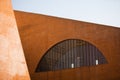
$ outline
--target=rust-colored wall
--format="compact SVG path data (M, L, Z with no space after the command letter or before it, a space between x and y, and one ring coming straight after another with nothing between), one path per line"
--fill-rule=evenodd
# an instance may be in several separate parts
M14 13L12 9L11 0L0 0L0 80L30 80L27 67L24 54L23 51L20 39L18 32L16 23Z
M100 25L89 23L78 21L71 20L53 17L47 16L42 15L38 14L27 13L23 12L15 11L15 14L22 42L26 58L29 69L31 75L31 79L34 80L40 80L38 79L45 80L68 80L66 79L73 80L80 80L78 79L85 80L120 80L120 49L120 29L108 26ZM108 64L106 64L90 67L85 67L73 69L64 70L52 72L35 73L35 68L36 70L37 65L41 58L48 49L55 44L63 40L68 39L72 39L70 38L81 39L82 39L91 43L95 45L104 55L108 61Z

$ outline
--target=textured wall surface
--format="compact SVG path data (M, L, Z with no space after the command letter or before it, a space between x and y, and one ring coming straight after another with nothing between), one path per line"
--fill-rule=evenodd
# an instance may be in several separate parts
M18 32L16 23L14 15L11 4L11 1L9 0L0 0L0 80L29 80L29 76L27 68L25 59L21 44L21 43Z
M30 72L31 78L33 80L40 80L38 79L45 80L68 80L66 79L73 80L80 80L78 79L85 80L120 80L120 49L120 30L119 28L109 27L102 25L100 25L89 23L79 21L75 21L66 19L59 18L47 16L42 15L38 14L27 13L23 12L15 11L14 10L16 18L19 31L21 37L22 43L24 50L27 62L28 67ZM106 64L90 67L85 67L73 69L69 69L58 71L49 72L35 73L35 70L41 58L48 49L55 44L63 40L68 39L72 39L70 38L77 39L81 39L89 42L96 46L103 54L106 58L108 62L108 64Z

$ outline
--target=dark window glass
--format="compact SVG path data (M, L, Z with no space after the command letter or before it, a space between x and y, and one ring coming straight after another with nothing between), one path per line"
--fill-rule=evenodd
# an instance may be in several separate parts
M61 42L58 43L48 50L42 58L39 63L36 69L36 72L38 72L51 71L58 70L71 68L75 68L85 66L94 66L102 64L106 64L107 62L107 61L102 53L94 46L88 42L82 40L74 39L68 39L70 40L65 40Z

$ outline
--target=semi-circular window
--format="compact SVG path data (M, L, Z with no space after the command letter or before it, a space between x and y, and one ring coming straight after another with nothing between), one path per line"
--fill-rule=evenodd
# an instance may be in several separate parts
M82 40L76 39L67 39L69 40L65 40L58 43L49 49L42 58L39 63L36 69L36 73L37 72L52 71L65 69L74 68L85 66L94 66L102 64L106 64L107 62L107 61L102 53L93 45L88 42Z

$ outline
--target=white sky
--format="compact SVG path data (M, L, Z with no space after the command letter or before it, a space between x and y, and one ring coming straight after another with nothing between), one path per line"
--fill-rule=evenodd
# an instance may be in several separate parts
M115 26L115 27L119 27L120 29L120 0L12 0L12 2L14 10L19 10L28 12L37 13L48 15L60 17L72 19L76 20L89 22L101 24Z

